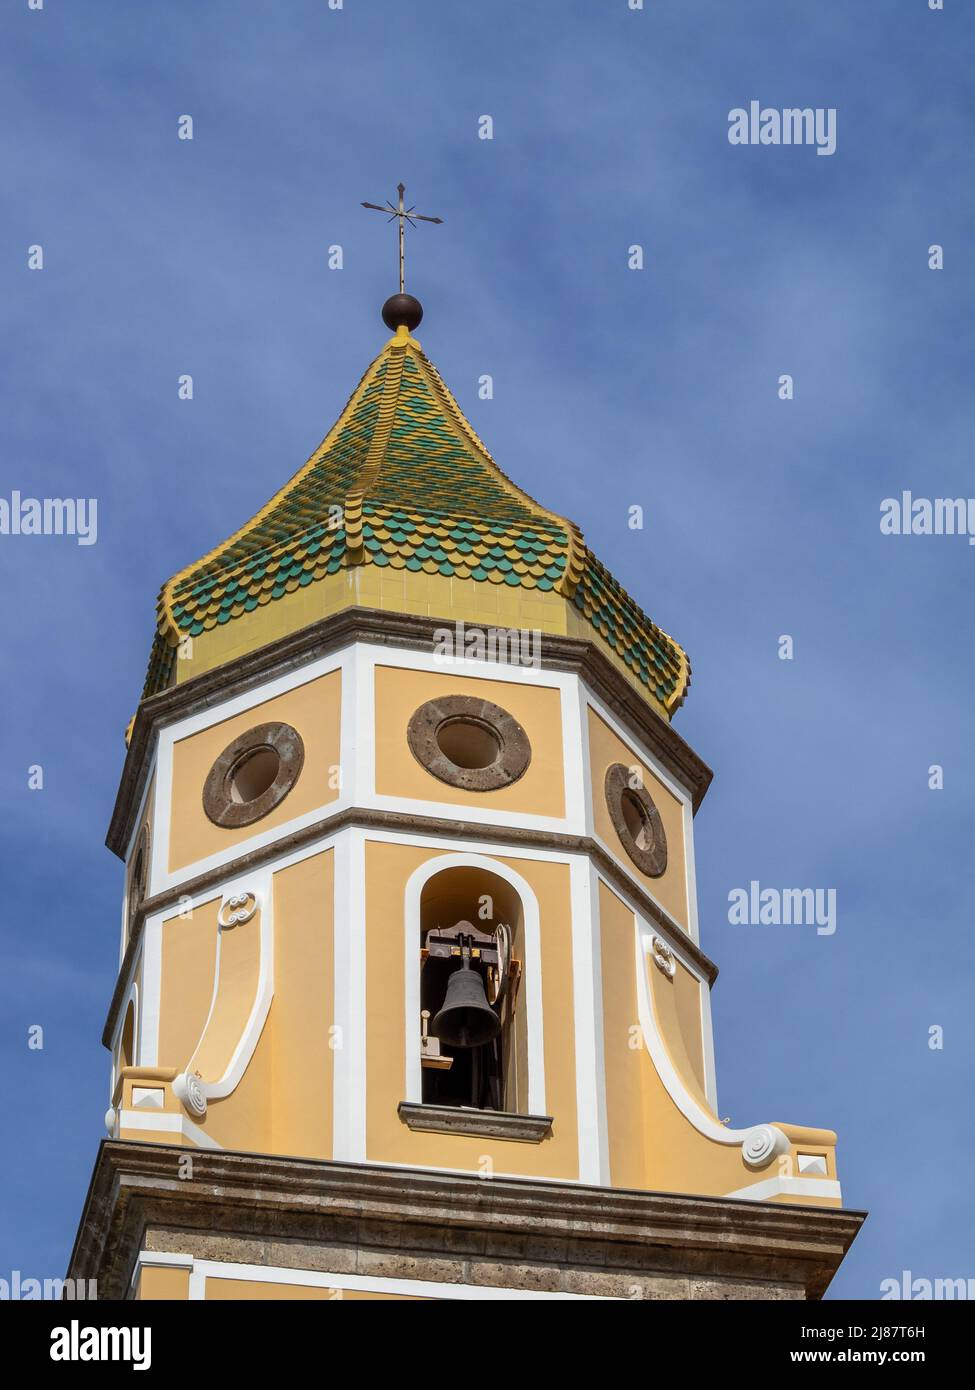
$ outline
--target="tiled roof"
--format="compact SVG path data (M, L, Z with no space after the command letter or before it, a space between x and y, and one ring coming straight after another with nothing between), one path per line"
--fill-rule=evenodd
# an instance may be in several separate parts
M680 647L651 621L588 550L577 526L540 506L506 477L482 444L418 343L401 328L370 366L332 429L305 465L251 521L227 541L170 580L160 593L157 632L144 695L165 687L171 679L175 645L182 636L195 637L350 566L364 564L558 593L573 604L640 682L669 710L681 702L689 679L687 660Z

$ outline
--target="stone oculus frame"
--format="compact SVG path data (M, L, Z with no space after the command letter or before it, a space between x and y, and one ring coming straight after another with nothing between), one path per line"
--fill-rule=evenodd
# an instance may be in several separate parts
M284 722L269 722L247 730L229 743L212 766L203 788L203 805L208 818L219 826L234 829L249 825L261 819L285 799L299 778L304 761L304 744L298 731ZM247 762L267 754L277 758L277 767L273 778L257 795L245 798L235 794L237 777Z
M614 764L607 771L605 779L605 794L608 808L614 827L627 854L644 873L653 878L661 877L667 869L667 840L661 816L648 791L642 786L630 787L630 769L620 764ZM640 830L635 836L625 813L625 805L628 801L641 823Z
M524 775L531 761L531 746L525 730L505 709L489 700L463 695L452 695L428 700L415 711L408 725L408 744L416 760L435 777L451 786L474 792L493 790L510 785ZM445 730L455 730L462 737L465 730L482 734L484 742L492 741L495 748L494 757L482 765L463 765L450 758L440 742Z

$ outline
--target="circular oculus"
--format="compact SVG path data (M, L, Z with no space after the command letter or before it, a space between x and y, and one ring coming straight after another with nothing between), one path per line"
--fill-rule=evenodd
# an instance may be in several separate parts
M293 727L285 723L271 722L252 727L228 744L212 766L203 788L203 807L209 819L222 828L237 828L251 824L265 816L284 799L298 780L304 762L304 747L301 737Z
M490 701L473 696L454 695L428 700L413 713L408 726L408 742L414 757L430 773L446 784L466 791L481 792L499 789L511 784L523 776L531 761L531 745L523 728L508 711Z
M605 796L611 819L621 842L630 858L641 871L651 877L659 877L665 872L667 865L667 848L666 835L660 814L648 792L642 786L635 788L630 786L630 768L618 763L610 766L605 777Z

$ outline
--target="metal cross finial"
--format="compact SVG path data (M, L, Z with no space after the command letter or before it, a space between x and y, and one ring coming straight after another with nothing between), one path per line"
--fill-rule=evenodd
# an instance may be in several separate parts
M408 208L404 206L405 185L401 183L397 185L398 193L398 205L394 207L388 200L385 206L364 202L360 205L366 208L391 214L388 220L398 219L399 249L399 293L405 293L405 269L404 238L405 224L408 220L413 227L420 220L440 225L444 219L437 217L430 217L416 213L413 207Z

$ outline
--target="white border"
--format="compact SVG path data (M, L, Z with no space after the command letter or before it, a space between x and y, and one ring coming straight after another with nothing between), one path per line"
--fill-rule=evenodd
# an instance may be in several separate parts
M724 1194L724 1198L766 1201L778 1195L804 1198L813 1197L841 1199L841 1187L838 1181L819 1178L773 1177L731 1192Z
M153 1113L129 1110L118 1111L116 1134L123 1129L132 1129L160 1133L181 1135L191 1140L196 1147L212 1150L222 1150L223 1146L192 1122L183 1114L176 1112Z
M587 858L577 856L570 864L572 932L573 1001L575 1021L575 1049L576 1097L580 1182L600 1186L609 1185L610 1164L605 1082L605 1061L601 963L601 941L598 896L598 877Z
M333 1079L332 1154L335 1161L366 1162L367 1124L366 1024L367 994L365 895L365 833L352 826L332 837L328 837L311 848L305 847L285 859L279 869L333 846L334 850L334 919L333 926L334 1024L339 1031L332 1051Z

